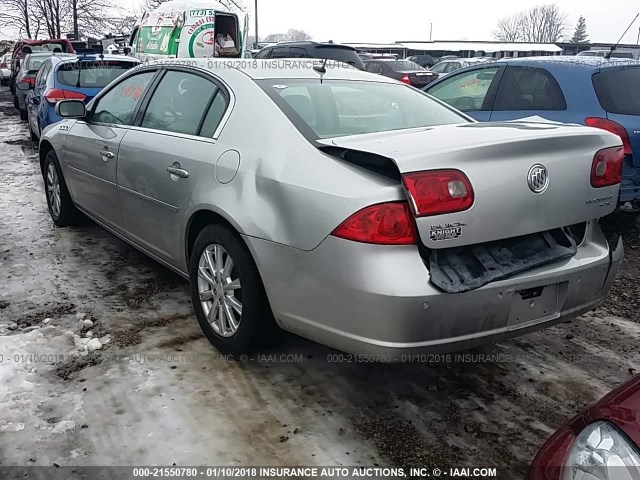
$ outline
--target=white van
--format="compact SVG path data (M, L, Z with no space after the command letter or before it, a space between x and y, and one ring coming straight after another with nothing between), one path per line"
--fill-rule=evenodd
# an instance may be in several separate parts
M130 54L143 61L166 58L194 58L211 57L244 58L248 31L248 16L244 15L242 22L237 14L230 11L219 2L198 0L171 0L162 4L156 9L145 13L134 29L129 41Z

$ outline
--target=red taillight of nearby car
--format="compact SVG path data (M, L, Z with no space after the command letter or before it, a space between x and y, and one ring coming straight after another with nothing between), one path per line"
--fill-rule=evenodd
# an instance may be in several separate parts
M7 69L8 67L7 63L3 62L1 63L0 64L0 69Z
M465 174L458 170L439 170L409 173L403 175L403 180L416 217L429 216L464 211L471 207L474 201L474 194L472 186Z
M27 76L22 79L22 81L23 81L30 84L33 87L35 84L35 76L33 77Z
M66 90L58 89L50 89L44 94L44 98L50 103L56 103L63 100L83 100L87 97L85 95L80 93Z
M622 141L625 155L631 155L632 151L629 137L625 128L616 122L605 118L593 117L589 117L585 119L585 124L592 127L602 129L619 136Z
M409 76L408 74L405 74L400 78L400 82L404 83L408 85L411 85L411 81Z
M404 202L390 202L369 206L352 215L333 231L332 235L341 238L358 242L383 245L412 245L417 243L417 235L415 223L408 204Z
M618 147L612 147L603 149L597 152L594 157L591 170L591 185L596 188L604 187L614 185L620 183L622 178L622 174L624 157L624 152L622 148Z

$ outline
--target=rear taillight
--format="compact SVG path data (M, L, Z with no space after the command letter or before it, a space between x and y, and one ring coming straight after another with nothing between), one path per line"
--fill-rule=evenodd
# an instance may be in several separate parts
M416 217L427 216L464 211L471 207L474 201L474 193L471 184L466 175L457 170L432 170L434 171L417 172L402 175Z
M66 90L58 89L50 89L45 92L44 97L48 102L52 103L56 103L63 100L83 100L87 97L80 93Z
M623 149L619 147L613 147L600 150L595 154L591 170L591 185L596 188L614 185L621 182L624 157Z
M7 63L2 62L1 64L0 62L0 69L7 69L8 67Z
M35 77L32 77L26 76L21 80L28 83L32 86L36 85L35 84Z
M616 122L605 118L593 117L589 117L585 119L585 124L592 127L602 129L619 136L622 141L625 155L631 155L632 153L631 146L628 134L624 127Z
M410 78L408 74L404 74L400 79L400 82L410 85L411 85L411 83Z
M417 236L415 222L407 202L392 202L369 206L353 214L332 232L333 236L353 241L365 243L385 245L408 245L417 243Z

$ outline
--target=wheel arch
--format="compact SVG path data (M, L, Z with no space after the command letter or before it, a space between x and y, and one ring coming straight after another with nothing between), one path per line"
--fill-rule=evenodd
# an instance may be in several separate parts
M40 169L43 174L44 170L44 164L46 156L49 152L54 150L53 146L47 139L42 139L39 146L39 157Z
M188 269L193 246L198 235L206 226L214 224L226 226L240 238L245 247L249 248L241 237L241 231L238 225L229 218L223 213L214 210L210 208L202 207L192 212L186 225L184 244L185 248L185 261Z

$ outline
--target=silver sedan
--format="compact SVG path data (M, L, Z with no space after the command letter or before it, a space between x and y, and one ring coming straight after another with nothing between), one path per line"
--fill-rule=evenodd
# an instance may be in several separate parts
M543 123L478 123L418 90L395 81L336 64L261 61L242 63L190 59L186 67L170 61L144 65L124 74L87 105L73 100L57 103L57 111L65 120L44 130L40 146L40 159L51 217L59 227L74 224L83 214L190 281L192 302L196 316L207 338L221 351L238 352L254 349L281 328L347 352L376 355L381 360L403 360L416 353L462 349L525 333L574 317L599 305L606 298L623 254L620 240L608 244L596 220L614 211L619 191L622 155L620 137L594 128Z

